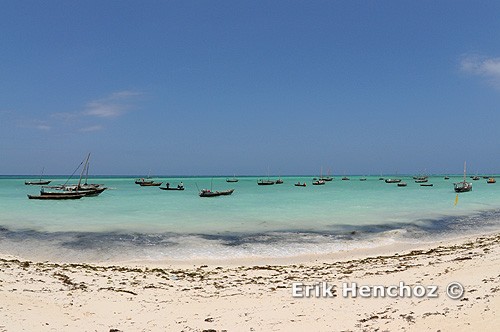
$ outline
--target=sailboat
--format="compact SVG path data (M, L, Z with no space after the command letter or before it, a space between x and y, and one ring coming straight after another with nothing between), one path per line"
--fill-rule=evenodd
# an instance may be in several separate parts
M212 188L213 182L213 178L211 181L211 185L210 189L203 189L199 191L199 197L209 197L226 196L231 195L234 191L234 189L232 189L221 191L213 191Z
M77 169L84 163L84 164L78 183L75 185L69 185L65 184L60 186L51 187L42 187L40 192L42 196L60 196L67 195L71 196L75 194L81 194L85 196L97 196L107 189L106 187L102 187L96 184L87 184L87 179L84 184L82 184L83 173L87 172L87 177L88 179L88 172L90 153L89 153L85 161L80 164ZM58 191L45 191L46 188L58 189Z
M234 174L233 178L228 178L227 177L226 182L231 183L235 183L239 181L238 178L237 179L235 175Z
M320 178L318 179L314 178L312 184L315 185L324 185L325 183L325 179L323 178L322 171L322 167L320 173Z
M468 182L466 182L466 162L464 162L464 172L463 181L461 182L454 183L454 188L455 192L461 193L462 192L468 192L472 190L472 183Z
M330 170L329 168L327 176L323 177L322 175L320 178L320 180L327 181L332 181L333 179L333 178L330 174Z
M269 167L268 169L267 180L259 179L257 182L258 185L274 185L275 183L276 182L269 179Z
M42 180L43 172L44 172L44 168L42 168L42 170L39 181L25 181L25 185L46 185L50 183L52 181L48 180Z

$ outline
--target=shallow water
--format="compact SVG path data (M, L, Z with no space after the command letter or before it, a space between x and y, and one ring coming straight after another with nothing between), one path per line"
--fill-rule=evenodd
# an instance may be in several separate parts
M224 178L158 178L175 186L183 180L185 191L164 191L154 187L140 187L134 183L134 178L102 177L94 178L93 182L105 184L109 189L97 197L88 197L72 201L45 201L29 200L25 194L37 194L39 186L24 186L24 177L0 177L0 252L35 259L50 259L75 261L150 260L205 258L287 257L302 254L325 253L362 247L372 247L399 241L417 242L500 229L500 190L497 184L486 184L486 180L473 181L473 192L459 194L458 205L454 205L456 194L453 190L453 182L461 181L459 176L446 180L441 176L429 177L433 187L422 187L410 177L401 177L409 186L401 187L378 180L379 176L367 177L367 181L359 181L360 177L352 176L350 181L342 181L338 177L322 186L311 186L312 177L284 177L284 185L258 186L256 177L241 177L238 183L226 183ZM215 190L235 188L233 195L211 198L201 198L197 196L198 189L211 187ZM308 183L307 187L294 187L297 181ZM64 183L66 179L62 177L50 184Z

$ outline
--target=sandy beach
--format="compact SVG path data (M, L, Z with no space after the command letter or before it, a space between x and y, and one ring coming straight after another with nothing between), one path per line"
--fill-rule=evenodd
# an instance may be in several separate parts
M212 262L203 265L186 262L182 264L81 264L42 262L33 262L5 255L0 260L0 331L305 331L397 331L468 331L475 330L492 331L500 328L500 232L411 248L401 246L355 253L346 252L328 257L313 256L273 262L247 262L238 265L234 262ZM401 282L419 294L398 293L385 293L385 297L362 296L379 286L388 291L391 286L402 286ZM465 292L457 299L448 298L446 290L451 282L460 282ZM353 296L353 283L367 288ZM312 291L309 297L305 296L305 286L311 286ZM294 282L296 294L303 297L293 297ZM352 291L343 294L346 286Z

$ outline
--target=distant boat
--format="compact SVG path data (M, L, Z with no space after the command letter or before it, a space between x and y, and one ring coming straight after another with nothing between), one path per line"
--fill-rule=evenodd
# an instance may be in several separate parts
M64 193L62 194L58 194L48 195L44 194L38 195L27 195L29 199L48 200L62 200L79 199L87 195L80 193Z
M495 178L490 177L489 179L488 177L487 183L490 184L496 183L496 182Z
M202 189L199 194L200 197L209 197L224 196L231 195L234 191L234 189L227 190L223 191L212 191L208 189Z
M275 181L275 184L283 184L283 180L281 178L277 178L279 179Z
M87 184L89 164L90 152L86 159L79 165L77 169L83 164L84 165L78 182L76 185L69 185L65 184L57 186L42 186L40 192L40 196L49 196L54 198L40 198L28 197L31 199L78 199L78 197L72 197L81 193L83 196L90 197L97 196L107 189L106 187L102 187L98 184ZM86 172L86 177L85 184L82 184L82 180L84 172ZM48 191L45 189L53 189L52 191ZM63 196L68 196L68 198L64 198ZM66 182L70 181L68 179Z
M325 180L321 179L319 179L317 180L312 182L313 185L323 185L325 184Z
M49 180L45 181L39 180L41 181L25 181L25 185L46 185L51 183L51 181Z
M472 183L468 182L466 182L466 162L464 162L464 174L463 181L461 182L454 183L454 188L455 192L461 193L462 192L468 192L472 190Z
M350 180L350 178L346 176L344 176L341 180L347 181L345 180Z
M399 179L393 178L395 179L390 178L389 179L385 179L385 182L388 183L399 183L403 180Z
M274 185L275 183L275 181L269 179L269 168L268 166L267 176L267 180L261 179L260 178L257 182L258 185Z
M162 182L146 181L139 184L141 186L161 186Z
M330 174L330 170L328 170L328 172L327 176L321 176L320 179L328 182L333 181L333 177Z
M420 186L428 187L432 187L434 185L431 183L421 183Z
M363 177L358 180L362 181L364 181L368 180L364 177Z
M41 172L40 179L37 181L25 181L25 185L46 185L52 182L49 180L42 180L44 169L43 167Z
M170 187L170 185L168 182L165 187L159 187L159 189L164 190L173 190L180 191L184 190L184 186L182 182L180 184L175 187Z
M449 176L445 176L444 178L445 180L449 180L451 178Z
M397 183L397 186L400 187L406 187L407 185L407 183L405 182L401 182Z
M239 181L237 178L233 177L234 178L228 178L227 177L226 182L231 183L235 183Z
M299 181L298 183L294 184L294 186L306 187L306 182L302 183L302 185Z

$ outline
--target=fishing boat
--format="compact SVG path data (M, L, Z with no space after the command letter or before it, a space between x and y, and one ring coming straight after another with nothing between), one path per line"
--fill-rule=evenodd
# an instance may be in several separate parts
M329 168L327 175L328 176L321 176L320 179L328 182L333 181L333 178L330 173L330 169Z
M25 185L46 185L51 183L51 180L42 180L44 169L43 167L40 177L41 178L37 181L25 181Z
M263 179L258 179L257 184L260 185L274 185L276 182L272 180L270 180L269 175L269 168L268 166L267 175L267 180Z
M180 184L175 187L170 187L170 185L168 182L165 187L161 187L158 189L165 190L175 190L180 191L184 190L184 186L182 182Z
M62 200L79 199L87 195L80 193L64 193L64 194L44 195L45 194L37 195L27 195L29 199L46 200Z
M460 193L464 192L468 192L472 190L472 183L468 182L466 182L466 162L464 162L464 172L463 181L455 183L454 184L454 188L455 192Z
M346 176L345 176L341 179L344 181L350 180L350 178Z
M434 185L431 183L421 183L420 186L427 187L431 187Z
M40 196L46 196L55 197L51 199L65 199L62 196L68 196L70 200L75 195L81 195L89 197L98 196L108 188L103 187L99 184L88 184L88 173L90 152L87 157L77 168L72 175L77 171L82 164L84 164L78 183L75 185L69 185L66 183L70 180L68 179L65 184L57 186L42 186L40 192ZM83 173L86 173L86 179L84 184L82 184ZM52 198L45 198L50 199Z
M496 182L495 178L490 177L489 179L488 177L487 183L490 184L496 183Z
M231 183L235 183L239 181L240 180L234 177L232 178L228 178L227 177L226 182Z
M298 182L299 183L294 184L294 186L305 187L306 187L306 182L302 183Z
M146 181L139 184L139 185L143 187L156 186L162 186L160 185L164 182L162 182Z
M25 181L25 185L46 185L51 183L51 180L44 181L40 180L41 181Z
M317 180L312 182L313 185L323 185L325 184L325 180L319 179Z
M234 189L231 189L223 191L214 191L207 189L203 189L199 192L199 196L202 197L211 197L224 196L231 195L234 191Z
M275 182L275 184L283 184L283 180L279 177Z
M406 187L407 185L407 183L405 182L401 182L397 183L397 186L400 187Z
M394 178L388 178L390 179L385 179L385 183L399 183L403 180L400 179Z

